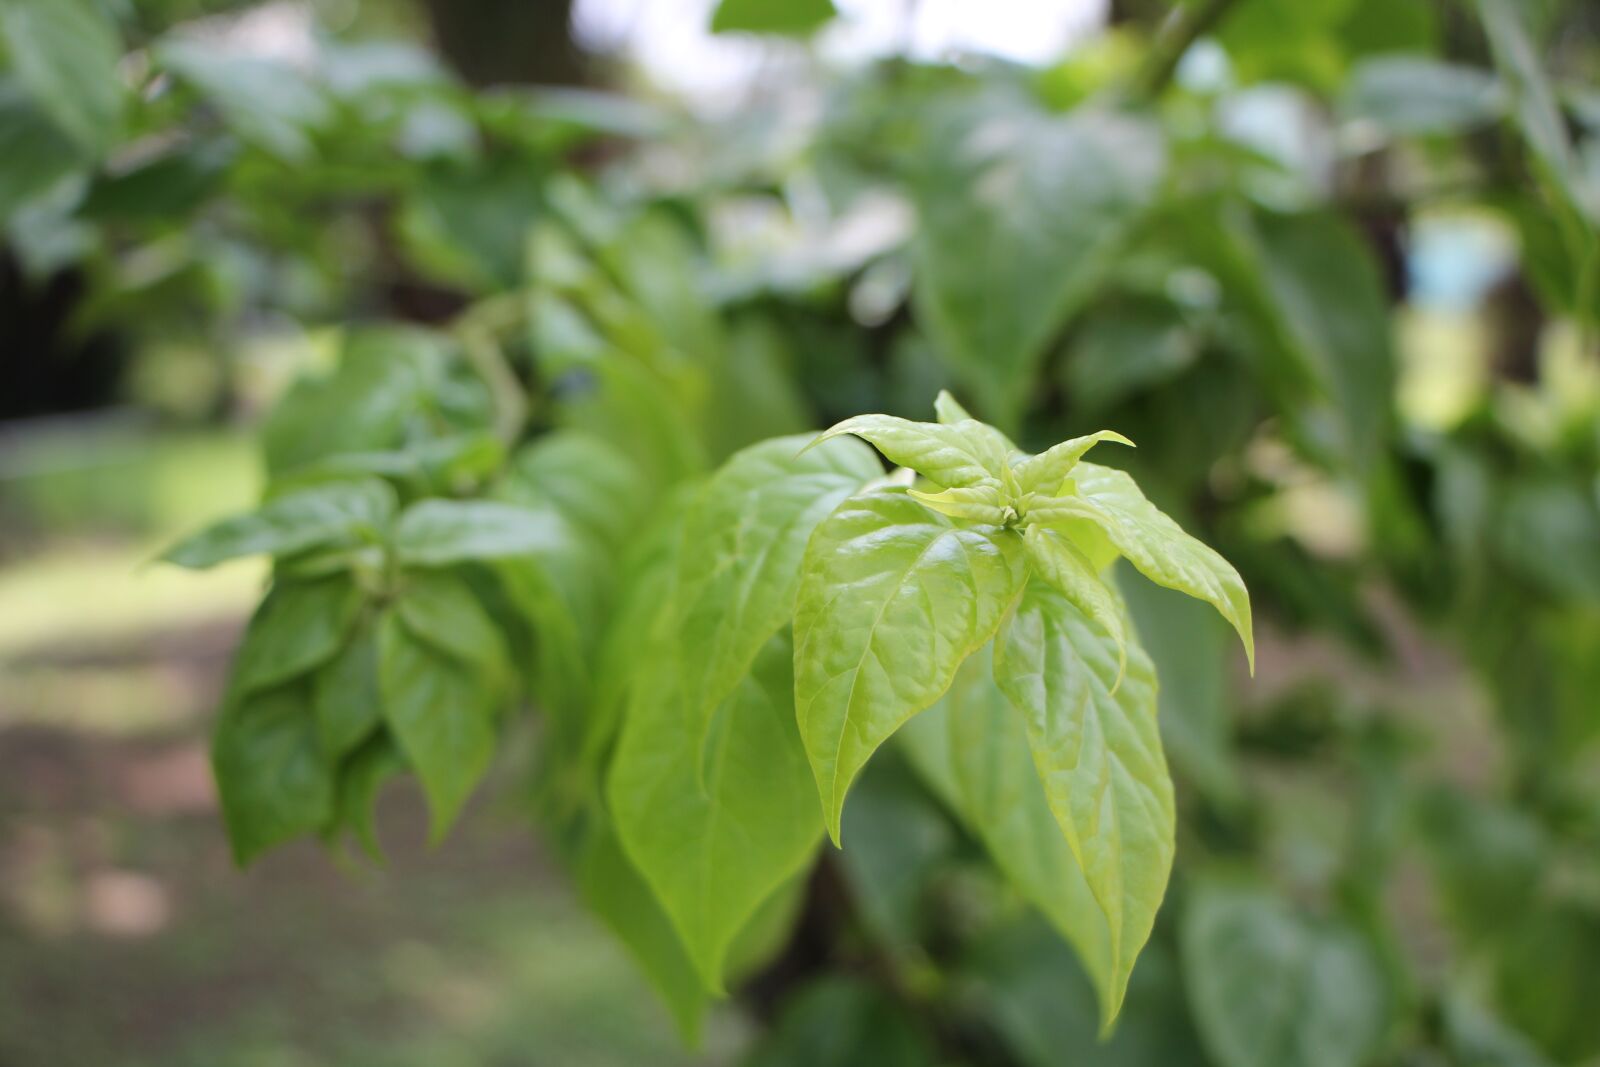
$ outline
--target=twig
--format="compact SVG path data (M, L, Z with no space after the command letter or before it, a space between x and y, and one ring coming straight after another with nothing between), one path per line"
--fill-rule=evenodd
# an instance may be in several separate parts
M1160 29L1143 65L1135 74L1130 84L1130 95L1134 100L1148 101L1158 97L1171 81L1182 58L1195 41L1213 28L1227 11L1233 0L1195 0L1173 12Z

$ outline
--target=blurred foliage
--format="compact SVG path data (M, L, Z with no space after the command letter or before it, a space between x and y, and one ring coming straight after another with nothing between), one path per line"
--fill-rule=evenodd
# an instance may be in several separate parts
M499 505L533 511L564 532L492 565L482 550L418 542L447 575L456 620L436 645L486 624L497 637L446 663L432 701L484 712L437 776L456 805L497 746L575 884L691 1030L707 998L673 928L610 826L604 788L632 645L660 588L658 523L677 494L745 443L872 409L917 415L944 384L1028 448L1106 425L1140 442L1123 462L1158 503L1237 562L1273 635L1252 686L1213 622L1128 574L1125 595L1161 675L1161 732L1179 784L1177 871L1116 1033L1100 1046L1089 981L1016 890L1044 853L984 837L908 742L875 759L845 811L848 851L827 853L751 935L733 994L769 1027L751 1062L1056 1064L1070 1057L1146 1065L1585 1064L1600 1057L1593 974L1600 959L1600 130L1594 11L1580 0L1194 0L1168 11L1120 4L1117 25L1043 71L980 59L805 68L788 94L761 94L727 121L586 90L468 89L420 46L307 30L292 57L248 54L208 4L0 0L0 220L10 252L38 285L68 272L83 281L73 328L115 334L144 362L210 353L215 403L177 407L188 418L255 402L263 347L292 336L304 374L264 422L269 502L323 488L389 510L471 508L481 534ZM1484 372L1442 418L1400 406L1422 364L1396 325L1425 307L1420 237L1442 219L1510 235L1504 269L1457 301L1485 341ZM314 826L355 827L396 760L382 744L340 751L353 791L325 796L326 752L295 716L315 698L274 689L247 722L299 781ZM316 513L332 533L279 569L326 593L365 578L361 515ZM718 7L719 29L809 31L828 19L830 4L736 4ZM1418 708L1411 684L1442 660L1471 672L1489 707ZM275 628L308 663L336 643L291 612ZM401 633L420 663L440 651Z

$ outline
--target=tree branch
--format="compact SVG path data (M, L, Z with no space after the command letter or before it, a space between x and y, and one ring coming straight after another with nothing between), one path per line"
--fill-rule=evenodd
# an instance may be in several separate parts
M1152 45L1145 62L1135 74L1130 86L1132 99L1148 102L1158 97L1171 81L1181 59L1196 40L1210 31L1221 19L1234 0L1195 0L1174 12L1165 22Z

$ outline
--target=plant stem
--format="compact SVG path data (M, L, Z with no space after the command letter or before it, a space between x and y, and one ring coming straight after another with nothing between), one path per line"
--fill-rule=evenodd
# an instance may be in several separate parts
M514 445L521 435L528 416L528 400L522 385L505 356L496 335L520 319L520 307L487 301L462 315L456 322L455 332L461 343L465 356L490 390L495 408L495 433L508 447ZM515 314L508 318L507 307Z
M1135 101L1150 101L1158 97L1171 81L1183 56L1198 38L1210 31L1220 21L1233 0L1195 0L1174 12L1159 30L1144 63L1135 74L1130 85L1130 95Z

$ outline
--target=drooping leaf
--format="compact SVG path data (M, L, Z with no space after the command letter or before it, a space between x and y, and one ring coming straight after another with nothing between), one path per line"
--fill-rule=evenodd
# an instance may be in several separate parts
M1160 681L1158 699L1162 743L1173 764L1214 801L1227 803L1241 794L1231 746L1231 725L1228 718L1227 653L1231 637L1227 624L1205 604L1156 585L1127 569L1118 582L1141 642L1154 664Z
M810 448L842 435L856 435L868 441L896 465L914 470L942 487L961 488L982 486L999 489L1007 461L1008 441L993 428L972 420L951 424L916 422L885 415L870 414L850 418L832 427L816 438Z
M1236 570L1214 550L1184 532L1172 519L1153 506L1126 472L1085 462L1074 470L1076 494L1062 499L1060 518L1088 518L1139 571L1156 584L1181 591L1213 605L1239 634L1253 667L1254 648L1249 596ZM1057 511L1041 509L1035 513L1045 522L1051 522Z
M341 757L362 743L382 722L382 708L378 682L378 654L375 626L370 618L358 622L344 647L316 672L312 687L312 703L322 750L333 758Z
M235 664L233 684L242 692L271 688L304 675L332 659L344 643L361 603L361 595L347 575L337 575L312 581L281 580L275 583L257 610L248 627Z
M821 836L822 824L814 800L814 787L791 711L793 649L787 633L768 641L747 674L717 707L708 724L675 681L677 646L670 643L648 662L630 700L609 776L607 792L619 836L627 852L666 909L706 987L721 991L728 945L759 904L806 862Z
M429 802L433 841L441 838L488 767L495 743L495 696L491 684L477 671L436 648L405 625L396 613L387 613L379 627L379 676L385 721L408 762L415 769Z
M679 557L671 623L690 713L705 718L748 672L757 652L792 617L802 561L811 532L846 498L883 471L874 455L857 441L831 441L797 455L807 442L804 437L779 437L736 453L711 479L688 510L682 535L686 549Z
M374 478L302 489L273 498L253 512L226 518L181 541L162 555L164 560L189 568L202 569L230 559L257 554L290 555L316 548L348 545L363 541L376 541L382 538L397 506L394 492L387 484Z
M713 33L743 32L803 36L813 32L832 19L837 14L832 0L721 0L712 16L711 29Z
M1050 339L1102 281L1118 248L1152 200L1166 169L1161 131L1144 120L1085 108L1066 117L1022 114L1008 106L970 126L932 138L944 154L923 170L914 192L922 224L915 247L915 302L920 322L986 403L985 412L1005 428L1012 428Z
M223 813L236 861L242 866L271 846L321 828L332 814L335 788L332 762L321 749L305 683L296 683L269 690L249 692L235 688L222 709L213 740L212 755Z
M1283 899L1261 890L1203 881L1194 891L1181 928L1183 970L1196 1021L1207 1050L1221 1067L1355 1067L1368 1061L1382 1035L1386 1020L1387 991L1384 977L1366 944L1349 928L1329 922L1315 922L1295 912Z
M801 732L814 771L830 835L838 842L840 813L848 786L875 749L906 721L935 701L949 685L962 661L989 640L1021 587L1025 571L1022 541L1014 532L987 527L962 528L923 507L901 489L865 492L845 502L818 527L806 551L795 617L795 704Z
M1141 646L1129 641L1126 672L1118 685L1120 650L1101 625L1052 588L1031 581L1018 607L997 638L994 659L995 681L1024 720L1030 749L1050 807L1079 864L1107 930L1112 996L1101 1006L1107 1027L1115 1017L1135 958L1149 936L1166 887L1175 848L1175 814L1172 785L1161 750L1153 669Z
M6 54L15 76L37 104L67 136L88 153L100 154L111 148L120 128L123 90L117 67L122 53L115 26L93 0L5 0L0 3L0 34L4 39Z
M1103 1021L1109 1005L1122 999L1123 988L1112 971L1109 932L1082 871L1050 808L1030 751L1024 722L994 681L987 651L969 657L943 700L908 723L899 735L916 771L984 845L995 864L1022 897L1038 908L1076 951L1095 988Z
M407 575L395 603L395 609L409 631L482 674L486 683L494 686L504 681L509 669L507 649L500 630L465 580L449 572L418 572Z
M371 736L344 760L339 769L337 791L337 824L333 830L349 830L373 861L382 861L383 855L375 824L375 807L379 793L385 782L407 769L406 760L389 735L381 732Z
M571 530L555 513L486 500L427 499L408 507L395 524L393 543L399 562L416 567L440 567L473 560L492 560L557 551L570 541Z
M689 1044L697 1044L710 997L670 920L651 889L624 852L612 825L596 815L585 829L573 864L575 881L583 901L621 941L671 1011L680 1033Z

